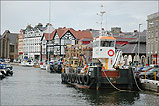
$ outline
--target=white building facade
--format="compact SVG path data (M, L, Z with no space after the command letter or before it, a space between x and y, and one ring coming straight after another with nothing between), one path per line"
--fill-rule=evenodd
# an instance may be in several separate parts
M63 27L65 28L60 28L56 29L49 35L48 33L44 33L44 34L41 40L42 51L41 52L41 59L42 61L48 59L49 56L49 59L56 59L60 57L65 57L65 53L66 45L74 45L78 44L78 41L82 39L91 39L91 40L93 39L92 35L90 31L75 31L74 29L70 28L69 28Z
M27 27L24 34L24 46L23 50L24 48L23 52L24 51L23 55L24 59L30 59L36 61L36 60L40 60L40 52L41 50L40 46L41 42L41 39L43 35L43 33L48 32L48 28L51 33L54 29L51 24L47 24L46 27L42 27L44 26L42 24L38 24L38 25L34 27L34 28L29 25Z

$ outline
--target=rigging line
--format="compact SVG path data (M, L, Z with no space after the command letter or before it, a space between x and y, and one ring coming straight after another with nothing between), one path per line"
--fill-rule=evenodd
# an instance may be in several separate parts
M117 53L116 57L118 58L116 58L114 63L113 66L114 67L116 63L119 56L120 51L118 50L117 49Z
M132 53L135 49L137 45L135 45L132 51ZM137 55L137 54L136 53L136 55Z
M142 91L138 84L137 83L134 73L134 72L135 71L131 70L133 74L133 77L135 81L136 87L137 85L138 90Z

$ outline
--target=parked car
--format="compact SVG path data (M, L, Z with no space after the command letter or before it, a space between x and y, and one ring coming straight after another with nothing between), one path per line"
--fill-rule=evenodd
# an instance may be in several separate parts
M135 74L137 77L139 74L139 70L143 69L145 67L138 67L134 66L132 67Z
M154 73L157 72L155 73L159 73L159 68L154 68L150 69L150 70L146 72L146 79L154 79L155 75ZM139 74L139 78L145 79L145 72L143 72Z
M139 73L139 74L146 71L146 72L153 68L154 67L151 67L147 66L143 68L138 70L137 73Z
M159 67L159 65L151 64L150 67Z

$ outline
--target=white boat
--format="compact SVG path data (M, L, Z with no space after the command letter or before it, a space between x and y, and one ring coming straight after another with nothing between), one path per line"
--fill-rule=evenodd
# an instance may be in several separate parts
M32 67L34 64L34 62L30 61L23 61L22 60L21 65L27 67Z
M42 62L40 64L40 69L45 70L46 70L47 64L46 64Z

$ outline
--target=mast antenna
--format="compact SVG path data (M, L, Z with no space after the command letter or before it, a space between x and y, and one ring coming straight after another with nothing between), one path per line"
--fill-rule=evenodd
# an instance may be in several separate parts
M104 5L103 7L103 3L100 7L101 7L100 13L97 13L97 15L101 16L101 20L100 25L101 23L101 30L100 28L101 32L101 35L103 35L103 27L102 29L103 21L103 14L106 13L103 9Z

